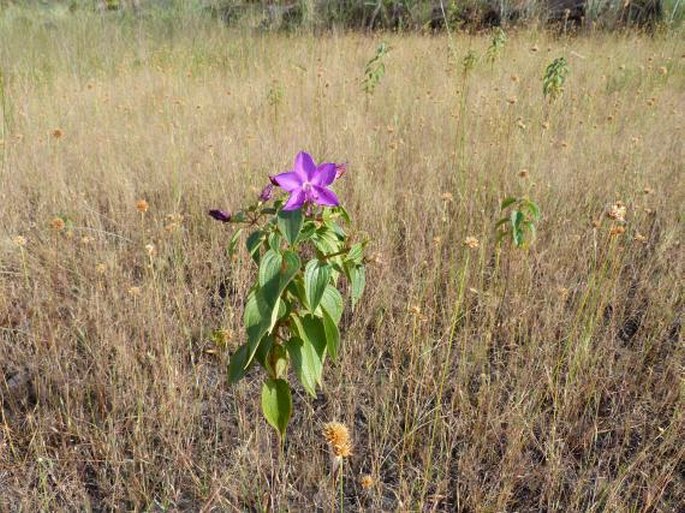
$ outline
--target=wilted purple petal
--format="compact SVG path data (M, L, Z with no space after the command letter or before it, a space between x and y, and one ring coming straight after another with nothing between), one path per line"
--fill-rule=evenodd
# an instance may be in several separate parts
M343 163L339 164L336 164L336 174L335 179L338 179L342 177L347 171L347 163Z
M212 209L214 210L209 210L208 215L214 219L218 221L225 223L231 221L231 213L227 211L216 209Z
M317 170L316 166L310 154L303 151L300 151L295 158L295 160L293 172L298 174L301 178L301 182L307 181L311 182L316 174Z
M331 184L336 177L336 165L333 163L324 163L318 166L316 175L311 181L313 185L322 186L327 186Z
M339 200L333 191L324 187L313 185L312 188L316 194L316 198L315 202L320 205L327 206L336 206L340 205Z
M259 200L263 202L266 202L270 200L273 196L273 191L274 185L270 183L269 182L262 190L259 196Z
M301 188L304 181L299 174L293 171L282 173L273 177L274 180L277 184L279 186L288 192L291 192L297 189Z
M283 208L284 211L288 211L295 210L302 207L305 202L306 198L306 194L301 188L292 192L289 197Z

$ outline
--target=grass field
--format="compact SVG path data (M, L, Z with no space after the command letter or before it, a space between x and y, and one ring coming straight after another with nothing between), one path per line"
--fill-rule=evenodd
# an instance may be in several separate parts
M344 468L344 509L350 511L574 512L676 512L685 500L685 349L682 339L685 57L682 33L645 37L633 33L566 38L535 31L512 32L493 64L485 59L489 36L249 34L195 19L175 21L75 14L47 18L24 16L10 9L0 19L1 108L0 160L0 511L329 511L341 508L321 428L334 419L350 427L355 452ZM241 308L256 270L243 250L234 260L225 256L230 231L205 215L210 208L235 208L253 199L271 174L288 169L301 148L320 160L347 161L350 169L335 189L354 219L353 231L371 238L366 293L356 310L343 317L341 359L327 364L324 389L314 401L298 388L284 455L259 410L260 375L256 371L235 386L226 385L227 359L244 339ZM543 210L537 237L528 249L496 245L494 230L502 198L528 194ZM547 65L558 56L567 57L569 72L562 97L552 102L542 96L542 76ZM364 68L380 42L387 41L386 72L372 96L361 89ZM626 206L625 226L605 215L618 200ZM466 73L462 61L471 50L480 58ZM477 248L463 245L467 236L478 238ZM150 205L144 214L135 206L142 198ZM224 329L225 347L211 336Z

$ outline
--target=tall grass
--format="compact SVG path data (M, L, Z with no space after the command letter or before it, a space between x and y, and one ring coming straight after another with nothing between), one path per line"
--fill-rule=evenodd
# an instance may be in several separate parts
M675 511L685 498L683 433L682 248L683 103L685 99L682 47L679 35L556 38L535 30L511 34L493 65L479 59L465 77L462 60L469 50L484 56L490 38L455 34L451 38L383 35L391 50L385 58L386 72L371 98L361 89L364 67L381 41L376 36L247 35L192 16L181 20L88 14L28 16L13 7L0 18L4 158L0 186L0 510L149 510L304 511L339 506L337 485L330 480L321 426L333 418L351 426L355 452L345 467L343 506L349 511ZM337 188L360 228L370 235L376 263L369 271L367 292L355 314L344 318L342 355L317 401L298 395L281 468L278 443L252 401L260 381L249 377L233 389L226 385L227 358L242 340L241 311L252 271L245 253L226 258L229 234L206 217L206 209L239 205L304 147L320 159L350 162L350 170ZM496 249L494 227L501 199L510 194L535 197L545 215L530 250ZM547 64L563 54L570 68L562 94L553 104L544 100L541 80ZM611 236L606 208L620 199L628 206L626 233ZM150 204L145 214L135 208L141 198ZM478 247L464 246L465 237L478 238Z

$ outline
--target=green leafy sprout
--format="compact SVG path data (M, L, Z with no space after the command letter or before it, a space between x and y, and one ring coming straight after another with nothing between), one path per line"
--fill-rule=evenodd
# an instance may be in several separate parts
M509 196L502 201L500 209L503 217L497 221L495 226L497 231L497 242L501 243L507 240L511 240L515 247L519 248L527 246L536 235L536 229L535 225L541 218L541 214L538 205L527 197L518 197Z
M564 86L569 70L568 64L566 58L562 56L555 59L547 66L543 79L543 96L553 101L562 95Z
M367 95L372 95L379 84L385 73L385 64L383 60L389 51L389 46L383 41L377 48L374 56L370 59L366 65L362 82L362 88Z

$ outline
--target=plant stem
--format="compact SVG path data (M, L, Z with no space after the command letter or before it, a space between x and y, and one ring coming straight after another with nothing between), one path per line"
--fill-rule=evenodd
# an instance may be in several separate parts
M340 486L340 509L341 513L345 512L344 511L344 494L343 471L344 459L340 458L339 476Z

